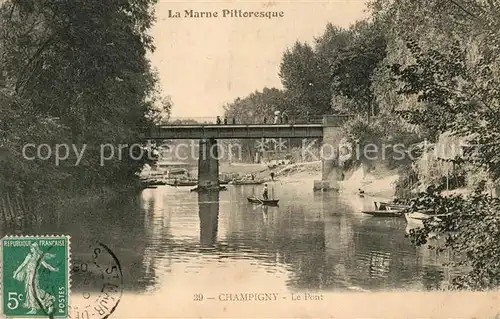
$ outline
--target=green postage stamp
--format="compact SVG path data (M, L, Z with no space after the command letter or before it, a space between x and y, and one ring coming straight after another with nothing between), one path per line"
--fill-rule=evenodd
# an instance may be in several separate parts
M10 318L25 317L68 318L70 287L70 236L7 236L1 239L1 274L2 312L4 316Z

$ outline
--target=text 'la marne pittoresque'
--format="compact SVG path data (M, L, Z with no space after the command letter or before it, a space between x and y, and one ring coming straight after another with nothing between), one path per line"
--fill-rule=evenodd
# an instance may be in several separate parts
M269 19L276 18L280 18L284 17L284 11L254 11L236 10L224 9L219 11L204 11L188 10L180 11L168 10L168 17L171 18L265 18Z

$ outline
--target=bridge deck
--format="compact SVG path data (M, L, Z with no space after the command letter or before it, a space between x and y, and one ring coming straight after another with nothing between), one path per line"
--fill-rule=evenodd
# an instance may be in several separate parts
M242 139L271 138L319 138L323 136L323 129L324 125L320 124L250 124L246 125L236 124L219 125L213 124L199 124L197 125L165 125L157 126L146 131L143 137L147 139L204 139L208 138L225 139L231 139L235 138Z

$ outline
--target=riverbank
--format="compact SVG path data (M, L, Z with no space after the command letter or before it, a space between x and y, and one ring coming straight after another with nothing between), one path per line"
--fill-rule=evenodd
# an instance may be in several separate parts
M363 190L365 195L376 197L389 198L393 198L395 195L395 184L399 177L399 175L396 170L391 170L381 165L375 167L375 169L369 171L364 165L347 172L347 179L339 183L341 190L350 193L358 193L359 189Z
M312 179L321 179L321 161L315 161L313 162L307 162L284 165L280 165L271 169L265 164L261 164L231 163L233 164L221 163L220 166L219 171L224 174L239 174L240 176L244 176L254 174L257 179L270 180L270 174L274 173L276 178L281 179L291 179L295 180Z
M368 196L392 198L395 192L395 183L399 177L396 171L387 169L381 166L369 171L363 166L361 166L352 170L345 172L346 180L339 181L340 191L348 193L358 193L358 189L362 189ZM221 164L220 171L224 173L237 173L241 175L245 175L254 174L257 179L269 180L271 172L274 172L277 179L282 180L310 182L321 179L321 174L322 166L321 161L314 161L312 162L305 162L279 166L270 170L265 164Z

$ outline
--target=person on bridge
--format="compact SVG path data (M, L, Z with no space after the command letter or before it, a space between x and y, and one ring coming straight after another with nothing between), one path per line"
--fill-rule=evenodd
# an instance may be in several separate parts
M225 117L224 120L224 124L227 125L228 123L227 117Z
M232 123L234 126L236 123L236 121L234 117L233 116Z
M268 200L268 189L267 184L265 184L263 189L263 193L262 195L264 200Z
M217 125L220 125L221 123L221 121L220 116L217 116L217 120L216 121Z
M263 123L266 124L267 120L267 119L265 116L263 119Z
M280 111L275 111L274 124L278 124L278 122L280 115Z

